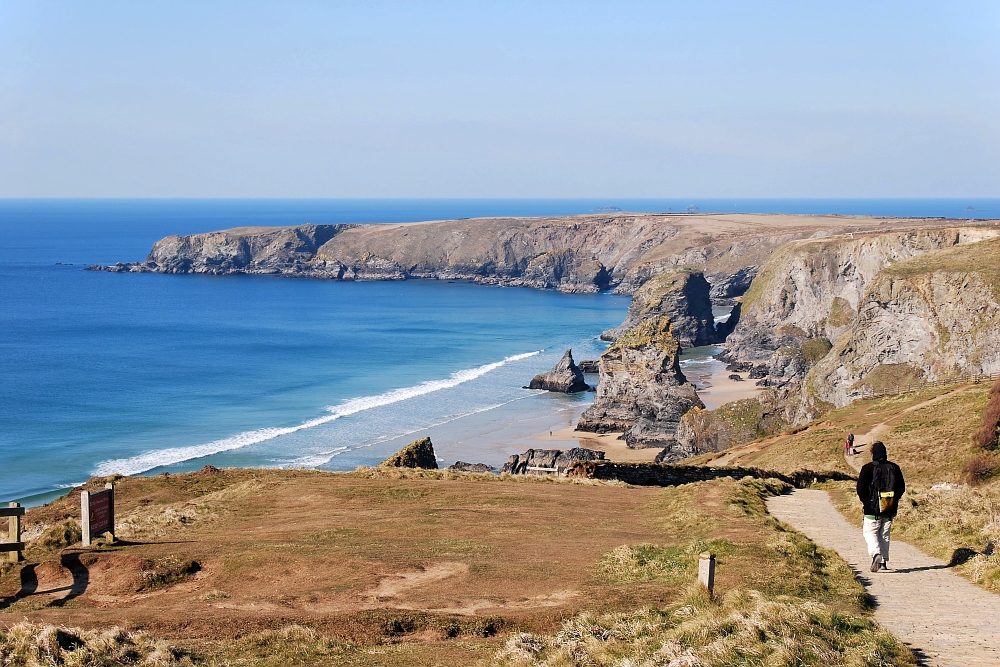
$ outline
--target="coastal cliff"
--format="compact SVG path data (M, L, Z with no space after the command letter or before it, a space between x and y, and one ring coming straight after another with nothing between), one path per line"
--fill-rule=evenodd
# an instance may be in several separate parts
M623 213L544 218L488 218L397 224L306 225L278 228L249 227L185 236L170 236L157 241L145 261L89 268L118 272L135 272L279 275L337 280L398 280L416 278L468 280L483 284L556 289L566 292L593 292L611 290L629 295L655 275L690 268L703 272L720 304L730 301L744 290L755 270L780 247L791 240L890 228L917 228L939 225L941 221L830 216L730 214L725 215L647 214Z
M677 431L679 446L694 453L719 450L777 432L789 426L807 423L834 407L844 406L863 396L916 382L1000 372L1000 228L968 227L790 243L763 266L743 300L742 320L728 340L724 358L732 370L747 371L767 390L758 397L710 411L693 411L682 418Z
M958 376L1000 374L1000 238L938 252L892 265L874 276L860 301L858 315L827 356L806 377L810 395L837 406L842 406L872 391L879 391L914 380L935 381Z

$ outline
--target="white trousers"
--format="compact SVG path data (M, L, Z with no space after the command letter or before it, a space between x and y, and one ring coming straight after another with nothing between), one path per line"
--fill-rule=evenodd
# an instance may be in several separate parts
M866 543L869 556L873 557L877 554L881 554L882 560L889 561L889 551L890 537L892 522L891 518L870 519L866 517L863 521L863 535Z

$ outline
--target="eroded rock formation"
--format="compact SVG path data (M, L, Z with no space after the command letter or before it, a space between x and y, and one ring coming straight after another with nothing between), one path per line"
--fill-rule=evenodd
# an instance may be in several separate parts
M379 467L399 467L429 469L438 469L437 460L430 437L425 437L411 443L381 463Z
M529 389L540 389L554 392L567 393L575 393L589 390L590 386L585 381L583 373L574 362L571 349L567 349L563 356L553 369L549 372L536 375L530 382L528 386Z
M573 448L568 450L548 449L529 449L524 454L510 456L507 463L501 468L500 473L519 474L549 474L554 472L558 474L564 474L567 468L579 461L587 461L604 460L605 452L581 448Z
M704 407L695 390L682 373L679 366L680 345L673 333L670 318L662 315L647 319L622 334L601 357L600 378L594 404L583 413L577 426L579 430L602 433L623 431L627 445L634 447L666 447L674 444L676 427L681 416L693 407Z
M684 348L719 343L720 337L716 330L710 296L710 285L701 272L680 271L659 274L651 278L634 293L625 321L617 327L604 332L600 337L605 340L614 341L625 332L647 319L664 316L669 318L674 336Z

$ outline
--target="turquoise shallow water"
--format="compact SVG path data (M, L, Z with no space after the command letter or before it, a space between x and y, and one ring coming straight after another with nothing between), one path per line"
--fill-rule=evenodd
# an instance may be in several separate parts
M568 346L579 359L596 357L604 347L595 336L623 320L628 298L610 295L574 295L443 282L347 283L256 277L173 276L84 272L83 265L142 259L156 239L171 233L192 233L240 225L315 222L399 222L458 217L587 213L603 205L650 211L681 210L692 203L679 200L610 201L584 200L194 201L38 201L0 200L0 500L42 501L93 474L173 471L215 466L302 466L342 470L375 463L416 436L431 434L443 465L460 459L499 464L511 453L531 444L529 435L570 423L591 398L556 396L521 389L534 374L551 367ZM880 213L979 215L999 202L950 203L868 203ZM778 202L717 200L701 209L830 212L836 202ZM845 212L865 212L863 202L841 203Z

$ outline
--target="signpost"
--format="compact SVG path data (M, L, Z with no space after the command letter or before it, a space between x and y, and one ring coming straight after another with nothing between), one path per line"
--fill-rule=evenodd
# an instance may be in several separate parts
M112 542L114 538L114 489L113 484L107 483L104 490L92 493L88 491L81 491L82 546L90 546L93 538L107 533Z

